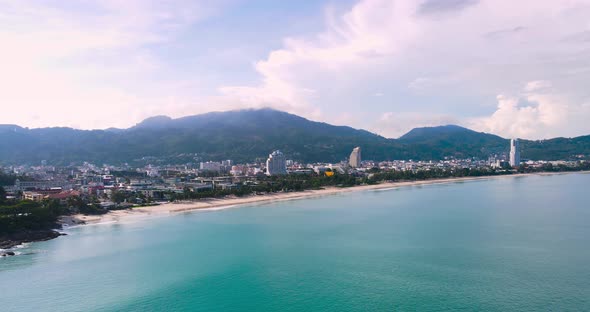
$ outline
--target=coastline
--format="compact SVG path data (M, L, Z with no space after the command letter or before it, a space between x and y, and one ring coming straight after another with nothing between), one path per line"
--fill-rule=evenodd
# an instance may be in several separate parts
M177 202L168 202L157 205L140 207L126 210L114 210L101 215L84 215L80 214L60 217L55 229L51 230L29 231L20 234L0 237L0 258L14 255L13 249L25 243L50 240L66 234L62 232L68 229L80 226L110 224L154 217L170 216L179 213L186 213L200 211L207 211L224 209L243 206L267 204L282 201L304 199L334 195L352 192L387 190L409 187L427 185L455 183L503 178L513 178L537 175L542 176L568 174L575 173L590 174L590 171L575 171L573 172L547 172L486 176L436 179L415 181L386 182L372 185L364 185L349 187L329 187L317 190L308 190L297 192L283 192L258 195L252 195L241 197L234 197L216 198Z
M64 225L64 229L71 226L114 223L129 219L134 217L163 216L178 213L197 211L216 210L239 206L245 206L255 204L263 204L281 201L303 199L333 195L352 192L356 192L372 190L381 190L424 185L441 184L492 179L513 177L521 177L535 175L553 175L574 173L575 172L544 172L542 173L531 173L489 176L436 179L416 181L388 182L372 185L364 185L342 188L336 187L332 187L316 190L308 190L297 192L275 193L260 195L252 195L241 197L232 197L205 199L193 201L171 202L153 206L139 207L127 210L119 210L111 211L104 215L88 216L80 214L61 219ZM575 173L589 173L588 171L579 171Z
M12 250L16 247L28 243L34 242L45 241L53 239L66 234L60 232L56 230L51 230L31 230L13 234L0 236L0 258L8 256L14 256L15 254Z

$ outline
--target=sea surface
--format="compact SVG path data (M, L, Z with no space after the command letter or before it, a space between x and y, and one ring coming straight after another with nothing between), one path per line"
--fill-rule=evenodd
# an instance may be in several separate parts
M69 235L50 241L30 244L18 250L22 255L0 259L0 311L457 311L590 311L590 173L545 176L507 177L475 181L398 188L384 191L367 191L213 211L203 211L111 224L76 227L68 230Z

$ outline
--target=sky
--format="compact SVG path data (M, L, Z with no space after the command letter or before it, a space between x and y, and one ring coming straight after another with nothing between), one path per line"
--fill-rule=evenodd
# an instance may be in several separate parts
M590 0L381 0L285 1L263 0L173 0L169 1L121 0L0 0L0 124L15 124L27 127L63 126L84 129L127 128L150 116L166 115L174 118L214 111L269 107L293 113L313 120L365 129L395 139L415 127L455 124L505 137L540 139L562 136L590 135Z

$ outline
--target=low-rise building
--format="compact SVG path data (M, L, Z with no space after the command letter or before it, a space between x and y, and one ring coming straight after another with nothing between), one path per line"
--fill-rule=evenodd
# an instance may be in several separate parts
M44 195L37 192L27 191L23 193L23 197L25 200L29 200L39 202L43 200L44 199Z

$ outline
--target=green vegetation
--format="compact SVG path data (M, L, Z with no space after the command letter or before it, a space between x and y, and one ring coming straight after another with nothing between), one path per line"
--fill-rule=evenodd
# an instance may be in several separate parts
M81 213L87 215L98 215L105 214L108 212L99 205L99 201L96 197L92 197L88 199L84 199L78 196L74 196L67 199L66 205L63 205L67 210L68 213Z
M14 185L15 182L17 178L17 176L13 175L8 175L1 172L0 173L0 186Z
M74 213L93 214L103 214L107 212L98 205L98 201L95 197L87 200L77 196L68 198L65 202L55 199L46 199L41 202L37 202L25 200L10 200L6 199L6 191L0 186L0 236L10 234L29 231L50 230L59 227L58 220L60 216Z
M391 170L383 171L376 168L368 170L368 175L335 174L331 176L312 174L263 177L251 184L239 185L235 188L229 189L218 188L202 191L193 191L187 188L180 194L171 192L165 195L171 200L182 200L212 198L218 198L230 195L239 197L254 194L262 194L280 192L294 192L327 187L349 187L366 184L377 184L383 182L416 181L451 178L508 175L519 173L550 172L558 172L590 170L590 162L579 162L576 167L569 167L564 165L554 166L548 164L540 168L534 168L526 166L522 166L517 170L483 168L471 169L467 168L450 170L437 169L412 171L399 171Z
M66 211L59 205L59 201L49 200L41 203L29 201L18 201L8 202L4 201L4 204L0 205L0 235L9 234L21 231L45 230L59 227L56 223L59 216L63 215Z
M1 186L0 187L0 205L4 204L4 203L6 200L6 193L5 189Z
M468 177L491 176L512 174L512 171L488 169L472 169L464 168L466 169L448 170L437 169L429 170L422 170L414 172L410 171L388 171L376 173L371 177L371 180L378 181L410 181L425 180L449 178Z
M414 129L399 139L390 139L362 130L310 121L295 115L268 109L212 113L175 119L161 117L149 119L132 128L118 131L102 130L85 131L66 128L27 129L14 126L0 126L0 163L38 163L44 159L53 164L66 165L72 162L84 162L120 164L126 162L138 164L146 163L161 164L185 163L198 161L232 159L239 164L265 158L271 150L280 149L291 159L304 162L335 162L346 159L354 146L362 146L364 159L381 160L405 159L424 160L437 160L445 157L466 158L473 157L486 158L492 154L508 152L509 140L494 135L477 132L457 126L450 126ZM538 141L521 140L522 158L540 160L575 159L579 157L589 158L590 152L590 136L568 139L560 138Z
M171 200L180 200L223 197L229 195L240 196L238 197L254 194L262 194L280 192L294 192L331 186L338 187L349 187L365 183L367 179L359 178L346 174L334 174L331 178L324 175L310 174L303 175L290 175L282 176L262 177L254 183L250 184L242 185L232 189L225 189L216 188L211 190L199 191L192 191L186 188L182 194L174 193L167 194Z
M556 165L555 166L549 163L544 165L539 168L535 168L524 165L518 168L518 173L524 173L547 172L567 172L586 171L590 171L590 162L578 162L577 166L573 167L562 164Z
M25 176L21 176L12 174L6 174L1 171L0 172L0 186L13 186L18 178L21 181L32 181L33 179L29 177Z
M516 170L500 170L488 168L468 169L456 169L448 170L438 169L411 171L397 171L393 170L383 171L377 168L372 168L364 174L340 174L336 172L330 175L322 174L296 174L270 177L262 176L255 180L226 189L218 188L202 191L193 191L187 187L182 193L170 192L163 195L170 200L185 200L222 197L230 195L237 196L245 196L255 194L265 194L279 192L292 192L329 187L350 187L358 185L375 184L386 181L412 181L461 177L470 177L504 175L519 173L544 172L560 172L590 170L590 162L578 162L577 166L555 165L548 164L535 168L524 165ZM108 212L100 206L97 197L85 198L77 196L71 197L64 201L54 200L45 200L41 202L35 202L23 200L7 200L5 190L0 185L0 237L17 233L48 230L58 227L57 221L59 216L73 213L94 214L102 214ZM148 203L152 200L139 192L131 192L117 191L112 194L111 200L118 204L125 203ZM120 209L127 206L119 205Z
M293 192L314 189L320 189L324 187L350 187L365 184L376 184L383 181L410 181L436 179L455 177L480 176L484 176L508 174L514 173L510 171L501 171L481 169L443 170L423 170L414 172L410 171L380 171L376 167L368 177L361 175L357 176L348 174L335 174L331 176L313 174L297 175L275 176L262 178L254 184L239 185L237 188L223 190L218 188L204 191L192 191L187 188L182 194L172 193L168 194L172 200L180 200L223 197L228 195L241 196L253 194L260 194L280 192Z

